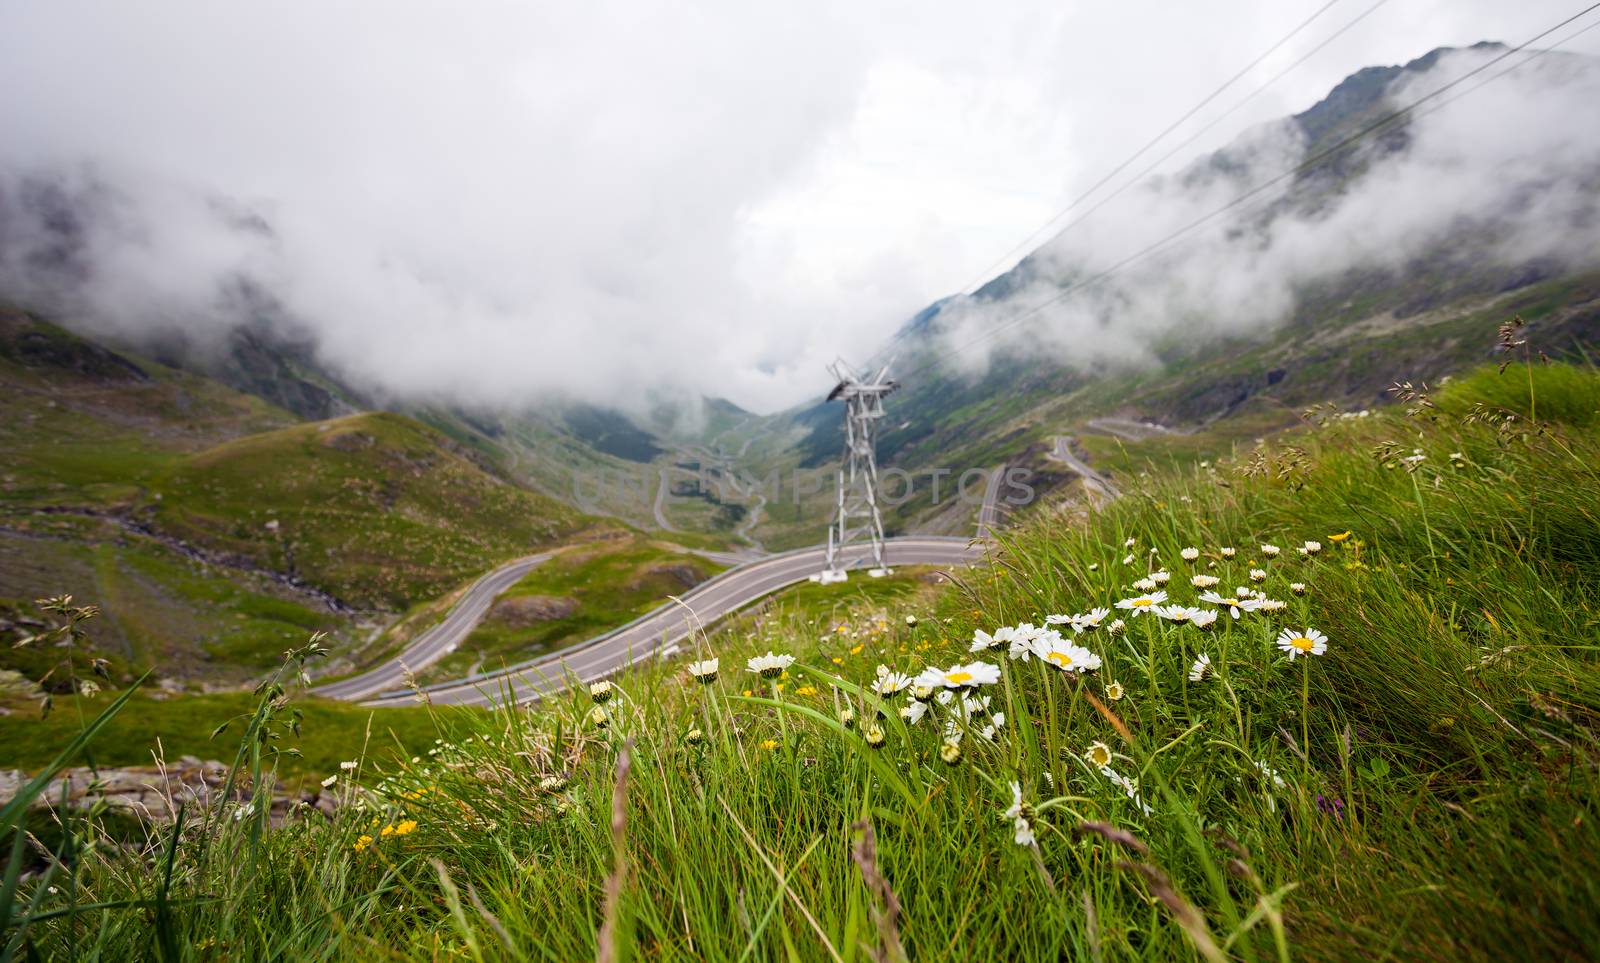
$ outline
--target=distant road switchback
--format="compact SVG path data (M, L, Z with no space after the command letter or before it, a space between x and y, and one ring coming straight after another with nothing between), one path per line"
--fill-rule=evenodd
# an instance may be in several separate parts
M425 687L428 699L439 704L488 705L509 701L525 702L578 683L597 680L661 653L670 653L701 625L707 625L785 587L804 582L824 567L827 548L819 546L777 554L731 568L682 595L683 606L670 601L631 623L606 634L525 663ZM417 695L403 686L405 669L417 670L453 650L474 628L494 598L549 555L519 560L492 571L475 583L444 619L391 660L359 676L315 688L314 694L380 706L411 705ZM954 537L904 536L885 540L886 562L893 565L965 566L982 558L983 542ZM846 553L846 565L863 561L868 551L864 546ZM863 566L856 577L867 577Z

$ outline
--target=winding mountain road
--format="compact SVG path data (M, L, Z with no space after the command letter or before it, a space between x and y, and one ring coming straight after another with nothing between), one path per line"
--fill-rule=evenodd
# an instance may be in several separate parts
M1070 446L1072 439L1068 436L1056 436L1054 440L1055 448L1046 457L1063 464L1083 478L1085 488L1110 500L1117 498L1120 492L1112 482L1080 459L1073 453Z
M825 566L826 546L817 546L749 560L725 553L698 553L738 564L684 594L681 605L670 602L613 631L528 662L427 687L423 690L434 703L487 705L508 701L527 702L576 682L594 681L661 652L672 652L698 625L707 625L787 586L804 582ZM384 706L408 704L417 695L404 687L406 673L419 671L454 651L480 621L496 597L554 553L545 553L505 563L474 582L440 622L423 633L397 656L360 675L313 688L316 695ZM909 536L885 539L885 562L892 565L967 565L982 557L984 544L999 521L998 492L1006 467L1002 464L991 473L980 510L977 538ZM845 568L866 561L869 551L863 546L844 554ZM659 522L667 480L663 468L655 504Z
M989 474L983 500L978 514L977 535L978 539L988 539L1000 522L998 498L1000 484L1004 478L1007 465L1001 464L993 469Z
M490 571L471 584L441 621L423 632L395 657L360 675L312 688L314 694L330 698L357 700L402 686L406 671L418 671L453 651L480 621L496 598L538 565L552 557L553 553L547 552L514 560Z
M1189 434L1189 431L1171 428L1152 422L1122 418L1108 417L1091 419L1085 424L1086 428L1093 432L1110 435L1124 440L1139 442L1158 435Z
M670 652L699 625L707 625L775 591L805 581L824 566L826 547L814 547L774 555L727 570L681 597L690 611L671 601L627 625L596 638L525 663L423 688L429 700L437 704L484 705L527 702L570 686L603 678L664 651ZM984 547L979 541L953 537L909 536L885 540L885 556L890 565L966 565L981 559ZM358 679L386 672L396 681L382 692L368 687L351 687L352 679L316 690L318 694L361 701L368 706L410 705L417 695L400 687L403 671L395 664L404 660L405 654ZM455 609L438 628L454 625L452 647L471 630L477 619L456 619ZM846 564L864 561L868 553L865 547L846 553ZM492 572L479 583L486 582L510 566Z

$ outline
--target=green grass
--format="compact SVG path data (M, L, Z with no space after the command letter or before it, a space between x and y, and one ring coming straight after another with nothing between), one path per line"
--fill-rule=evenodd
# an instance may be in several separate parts
M241 556L260 566L289 572L355 606L400 609L441 592L500 561L531 552L576 529L585 519L571 508L493 477L459 452L438 432L402 416L379 412L296 426L238 439L188 457L152 482L156 494L146 505L157 527L181 538Z
M87 760L106 767L152 765L157 749L169 761L185 755L231 762L238 738L225 734L213 740L211 733L225 723L248 715L255 707L257 699L248 692L164 697L138 693L121 711L114 722L92 745ZM429 712L422 708L370 709L331 700L308 698L295 701L304 715L301 736L281 739L281 748L298 750L299 756L286 755L278 770L281 778L295 785L312 783L338 771L340 761L357 758L366 746L369 757L394 763L431 749L438 734ZM16 701L5 705L9 712L0 716L0 742L6 746L4 765L32 772L45 766L79 729L84 719L94 717L108 700L103 694L95 697L57 696L52 713L41 719L37 703ZM236 720L230 728L237 732L243 726Z
M607 929L621 959L896 959L895 943L912 959L1588 959L1600 954L1600 827L1595 730L1600 723L1600 438L1585 424L1464 419L1443 404L1412 419L1397 411L1302 431L1203 468L1153 473L1078 529L1043 511L1004 540L995 563L938 595L867 600L837 625L818 625L820 599L712 637L699 652L721 658L721 679L704 687L685 681L680 664L649 663L620 678L600 728L583 693L488 717L440 712L446 747L417 763L367 762L368 810L264 832L250 819L79 860L68 885L39 897L28 939L41 955L121 959L160 947L168 958L593 958ZM1158 565L1174 600L1192 601L1191 574L1214 574L1225 592L1263 569L1262 591L1287 606L1200 629L1147 615L1077 636L1104 664L1086 676L967 647L974 633L1113 604ZM976 658L999 667L986 710L935 706L915 725L861 687L880 662L908 672ZM1564 377L1580 414L1600 400L1600 376L1533 369L1534 393ZM1273 643L1279 631L1311 626L1331 637L1326 655L1289 660ZM745 657L769 649L797 655L779 690L743 670ZM1101 742L1136 799L1085 758ZM1015 843L1015 790L1038 845ZM952 764L943 734L949 723L967 731ZM1197 655L1209 655L1215 674L1190 681ZM141 899L148 912L83 904ZM1462 379L1455 399L1470 404L1473 379ZM379 834L414 818L415 832ZM1003 711L993 742L980 733Z
M296 600L275 584L202 565L150 539L88 531L80 541L22 537L0 531L0 613L9 619L40 617L34 599L66 593L103 606L108 616L87 624L89 651L112 660L118 681L128 681L145 670L183 683L248 684L281 662L282 653L316 630L335 633L329 644L338 645L350 632L347 618ZM37 681L62 659L60 652L15 647L12 643L24 627L0 635L0 668L11 668Z
M668 595L679 595L727 567L701 557L672 550L661 543L618 530L610 537L574 546L538 566L501 596L502 601L537 596L571 600L577 606L568 616L522 625L507 616L505 605L494 607L457 650L428 669L425 680L442 680L457 677L478 668L487 670L517 662L596 636L624 624L664 604Z

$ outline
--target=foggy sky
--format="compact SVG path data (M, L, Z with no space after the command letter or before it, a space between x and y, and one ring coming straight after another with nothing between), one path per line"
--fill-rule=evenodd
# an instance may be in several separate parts
M247 276L314 333L324 362L356 380L404 394L495 404L531 404L550 392L633 405L655 388L707 393L762 411L792 404L823 390L828 359L865 356L919 308L959 289L1122 158L1310 14L1321 2L1116 3L650 3L520 4L108 2L0 5L0 185L43 175L97 198L78 321L122 331L174 325L201 336L239 322L235 280ZM1252 125L1305 108L1359 66L1405 62L1436 46L1522 39L1579 8L1545 0L1393 0L1171 163L1225 143ZM1202 124L1371 4L1344 0L1198 118ZM1109 252L1182 212L1161 206L1104 224L1089 248ZM1341 235L1313 233L1285 240L1271 270L1318 261ZM14 260L0 268L0 297L49 298L42 276ZM1277 292L1266 270L1234 271L1214 299ZM1600 50L1600 29L1568 49Z

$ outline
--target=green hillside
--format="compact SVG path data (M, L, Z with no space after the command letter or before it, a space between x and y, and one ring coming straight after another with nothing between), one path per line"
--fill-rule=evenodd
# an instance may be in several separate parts
M444 744L426 759L371 752L360 770L368 808L273 828L224 820L174 847L165 828L134 852L106 846L68 868L77 887L26 885L19 892L41 955L66 954L79 934L71 914L94 921L96 958L132 956L165 931L202 934L241 957L322 955L590 959L609 938L627 959L1349 959L1353 953L1402 959L1591 959L1600 949L1592 882L1600 872L1595 770L1597 575L1600 571L1600 375L1531 361L1501 374L1490 368L1370 418L1327 417L1273 443L1243 445L1212 465L1159 470L1080 528L1044 515L1003 537L996 563L931 597L919 590L840 608L797 607L706 640L721 673L706 683L687 678L684 661L641 663L593 701L583 692L497 715L441 714ZM1124 601L1111 617L1027 661L982 645L1001 628ZM906 673L970 662L947 699L873 692L878 664ZM1136 581L1159 574L1172 601L1218 616L1203 626L1187 610L1135 616ZM1238 615L1204 597L1196 577L1260 592ZM743 662L769 649L797 660L761 681ZM119 900L165 901L166 916L118 911ZM254 857L228 866L205 858L215 849ZM148 867L165 859L173 883L154 882Z
M664 604L668 595L681 595L727 567L722 565L626 531L601 532L540 565L504 593L458 649L426 670L422 681L440 681L521 661L582 641L615 628Z
M492 475L437 431L396 413L371 413L300 425L233 440L181 459L155 477L140 510L157 529L293 576L356 607L398 609L439 593L505 559L529 552L575 530L586 521L575 510Z

